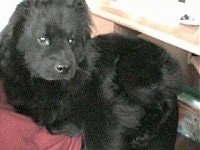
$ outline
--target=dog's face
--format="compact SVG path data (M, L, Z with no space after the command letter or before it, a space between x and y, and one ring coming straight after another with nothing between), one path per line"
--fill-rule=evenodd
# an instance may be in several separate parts
M31 1L27 0L26 2L29 2L28 11L24 9L27 14L22 15L26 17L21 17L17 22L13 32L13 36L12 40L15 40L15 54L19 53L23 55L24 61L27 67L30 72L31 76L38 77L42 78L46 80L57 80L62 79L69 80L75 76L77 72L81 70L84 65L86 52L85 47L88 38L90 34L90 19L87 13L87 6L83 0L58 0L54 1L48 0L37 0Z

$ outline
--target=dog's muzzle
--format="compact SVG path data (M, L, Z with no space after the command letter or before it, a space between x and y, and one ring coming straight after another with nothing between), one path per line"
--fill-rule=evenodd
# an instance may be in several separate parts
M42 78L46 80L70 80L75 77L76 71L76 59L74 53L71 51L66 51L62 50L64 51L59 51L49 56L49 55L44 56L46 57L30 57L32 56L26 58L29 69L31 71L31 75L33 76ZM34 55L33 53L32 55ZM41 59L38 59L39 58Z

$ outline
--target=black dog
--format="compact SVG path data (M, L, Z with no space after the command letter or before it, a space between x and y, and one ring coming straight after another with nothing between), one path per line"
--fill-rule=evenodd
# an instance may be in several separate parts
M0 50L0 74L3 81L8 101L14 107L17 112L22 113L31 117L38 124L46 127L53 134L63 133L68 135L83 134L85 143L84 148L88 150L131 150L135 149L158 150L172 150L175 142L177 121L177 109L176 96L179 86L181 80L177 77L179 74L179 69L176 62L163 50L145 41L135 38L130 39L119 35L103 35L90 40L91 22L87 6L84 0L24 0L17 7L7 26L1 33Z
M177 128L178 112L176 96L180 91L183 84L183 78L180 67L176 61L172 58L169 55L166 51L148 42L136 37L131 38L116 34L109 34L98 36L92 39L91 45L101 54L99 60L101 60L101 67L97 70L103 70L102 72L108 77L109 82L118 86L114 93L119 95L123 95L124 100L126 100L130 106L134 104L141 106L145 111L146 115L140 120L140 124L135 128L130 128L125 131L125 137L127 144L124 149L131 150L173 150L175 145ZM105 70L110 64L110 62L116 62L107 70L114 70L111 76Z

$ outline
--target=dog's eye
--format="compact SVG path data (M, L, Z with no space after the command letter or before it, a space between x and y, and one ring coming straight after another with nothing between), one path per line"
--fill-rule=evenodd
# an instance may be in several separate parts
M75 38L71 37L69 39L68 37L68 42L70 45L74 45L75 41Z
M44 45L45 46L50 45L50 42L48 38L44 37L41 37L37 38L37 40L40 45Z

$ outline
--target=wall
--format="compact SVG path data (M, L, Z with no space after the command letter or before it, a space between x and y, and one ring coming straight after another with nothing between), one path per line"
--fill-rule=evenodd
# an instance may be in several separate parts
M0 18L0 33L1 31L5 26L8 22L9 19L11 15L15 9L16 5L22 0L1 0L0 3L0 15L1 13Z

